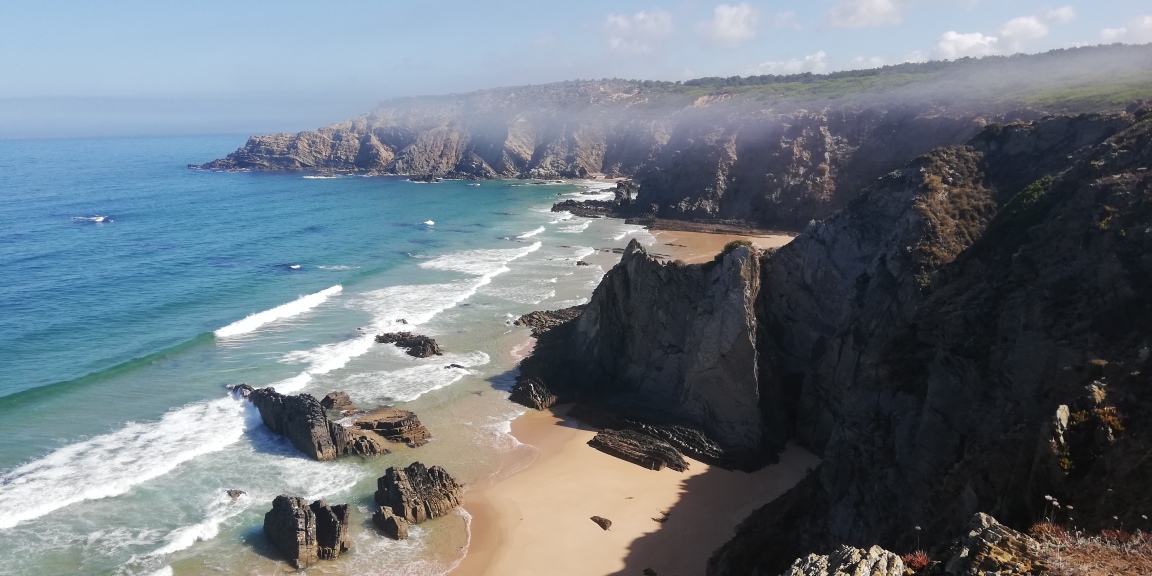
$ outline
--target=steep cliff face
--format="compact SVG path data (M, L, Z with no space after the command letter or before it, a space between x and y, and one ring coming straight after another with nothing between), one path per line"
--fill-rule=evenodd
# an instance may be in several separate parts
M1147 427L1137 423L1148 409L1144 365L1150 309L1146 291L1152 268L1148 230L1152 213L1152 121L1132 126L1133 116L1054 118L977 137L974 148L942 150L917 160L910 168L885 178L842 211L776 253L765 265L762 297L769 316L765 345L774 368L770 405L799 441L825 458L817 475L789 496L759 511L712 561L711 574L771 573L798 552L825 549L834 543L910 545L914 526L924 526L923 539L936 542L960 532L964 518L985 510L1019 526L1040 517L1046 493L1075 504L1078 525L1104 525L1108 514L1135 515L1087 489L1087 479L1119 488L1148 470L1131 450L1148 445ZM1058 435L1069 426L1069 404L1078 413L1092 445L1074 454ZM1122 364L1102 383L1090 361ZM1020 190L1018 183L1063 171Z

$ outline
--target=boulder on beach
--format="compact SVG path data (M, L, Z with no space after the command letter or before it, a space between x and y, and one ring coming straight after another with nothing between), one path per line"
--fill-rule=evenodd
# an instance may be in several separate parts
M401 348L405 349L409 355L419 358L424 358L434 355L442 355L441 349L435 340L426 336L418 335L408 332L394 332L377 335L375 339L377 343L392 343Z
M263 529L265 535L273 546L283 554L294 567L301 569L314 565L320 560L334 560L349 547L347 528L350 516L348 504L329 505L320 499L308 504L305 499L282 494L275 498L271 510L265 514Z
M600 516L592 516L590 519L604 530L609 530L612 524L611 520Z
M414 462L405 468L391 467L378 480L378 489L375 493L375 500L379 505L390 508L393 513L411 524L417 524L430 519L446 515L462 503L462 486L440 466L427 467L419 462Z
M587 444L600 451L652 470L661 470L666 467L679 471L687 471L688 463L677 449L665 441L636 430L616 430L606 429L600 432Z
M558 398L540 381L532 378L519 378L514 386L509 397L510 400L519 404L538 410L544 410L554 405L558 402Z

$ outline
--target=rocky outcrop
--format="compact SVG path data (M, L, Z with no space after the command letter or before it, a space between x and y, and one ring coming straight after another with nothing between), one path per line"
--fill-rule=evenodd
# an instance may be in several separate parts
M580 315L586 306L580 305L553 311L535 311L521 316L512 323L517 326L526 326L532 330L532 334L535 338L555 327L573 320Z
M263 528L265 536L289 561L295 568L302 569L314 565L320 560L334 560L350 546L347 531L350 511L347 504L329 506L321 499L310 504L303 498L281 495L274 499L272 509L265 514Z
M1009 574L1033 576L1050 573L1048 567L1039 559L1037 542L1028 536L1004 526L986 514L978 513L969 521L968 530L953 547L950 558L943 562L943 572L950 576L983 576L987 574Z
M677 471L687 471L688 464L679 452L668 443L643 433L632 430L616 430L606 429L598 432L587 444L605 453L652 470L662 470L667 467Z
M377 335L374 340L378 343L393 343L398 347L405 349L409 355L419 358L424 358L434 355L442 355L442 351L434 339L426 336L418 335L408 332L397 332Z
M568 415L596 428L633 431L664 442L679 452L696 460L709 464L724 466L728 465L724 458L724 452L715 442L700 430L681 425L655 422L660 417L649 414L638 413L634 410L626 414L610 407L594 403L577 404L569 410Z
M373 515L373 523L388 536L397 540L404 540L408 538L408 522L403 518L395 515L389 506L378 506Z
M435 466L429 468L417 461L405 468L390 467L378 481L378 489L375 493L375 500L379 505L390 508L393 514L411 524L418 524L430 519L446 515L462 503L462 487L442 468Z
M831 554L825 555L811 554L796 561L782 576L905 576L905 567L901 557L876 545L866 550L846 546L842 546Z
M280 394L272 388L253 389L244 384L236 389L256 406L265 425L272 431L289 439L296 448L310 457L320 461L332 460L341 455L372 456L389 453L378 435L366 433L357 427L347 428L340 424L329 420L321 403L309 394L303 394L288 396Z
M385 407L368 413L360 417L354 422L353 426L364 431L371 431L389 441L406 443L415 446L425 444L431 435L427 428L422 424L416 414L410 411L391 407Z
M346 392L338 391L327 394L320 402L322 407L331 410L350 410L356 408Z
M515 384L510 394L509 399L514 402L538 410L544 410L554 405L559 401L558 397L553 394L540 381L530 378L519 378Z

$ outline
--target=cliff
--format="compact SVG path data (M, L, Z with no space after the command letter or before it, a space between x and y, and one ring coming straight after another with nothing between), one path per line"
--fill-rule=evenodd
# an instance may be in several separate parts
M591 175L630 176L641 184L635 201L614 208L617 215L679 219L740 220L754 226L799 230L839 209L870 181L937 147L964 143L989 123L1036 119L1048 113L1117 110L1135 88L1152 86L1152 47L1111 46L1061 50L1039 55L914 64L832 74L702 79L683 83L601 80L494 89L459 95L391 100L365 115L313 131L252 137L237 152L198 167L219 170L298 170L441 176L457 178L583 178Z
M1148 426L1152 256L1152 112L1138 104L1123 114L1059 117L984 128L964 145L939 148L878 179L825 221L814 222L788 246L764 255L742 247L701 266L659 265L634 246L607 276L580 317L541 336L525 372L569 400L606 402L651 420L666 419L701 428L724 448L769 458L789 438L822 456L822 466L791 492L753 514L710 562L709 574L780 574L800 555L830 552L840 545L908 550L917 539L936 546L961 533L975 512L989 512L1010 526L1024 528L1050 512L1044 495L1075 506L1078 527L1138 526L1150 495L1140 482L1149 472L1143 456L1152 437Z

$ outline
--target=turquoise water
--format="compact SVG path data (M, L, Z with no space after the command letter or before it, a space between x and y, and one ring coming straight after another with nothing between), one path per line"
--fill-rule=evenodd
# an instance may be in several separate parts
M328 573L445 573L467 547L466 514L419 526L410 542L398 543L381 539L366 521L375 480L386 466L422 459L473 483L499 476L523 450L505 431L519 410L506 401L506 387L527 334L509 320L527 311L584 302L608 264L577 267L574 262L637 237L651 242L645 231L610 220L587 220L546 210L559 195L583 197L595 184L535 185L510 181L418 184L392 177L305 178L298 174L216 173L184 168L224 154L243 143L244 137L0 141L0 179L5 217L0 231L0 548L11 552L1 574L275 573L282 569L260 536L261 516L280 492L356 503L353 552L323 568ZM417 411L436 436L433 444L375 459L316 464L264 429L251 407L228 396L223 386L240 382L317 395L345 389L362 408L395 403ZM372 341L373 333L407 328L436 337L448 352L442 357L418 361ZM222 495L225 488L245 489L249 495L235 502Z

